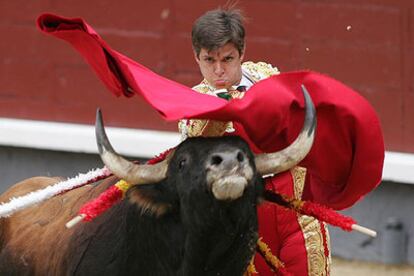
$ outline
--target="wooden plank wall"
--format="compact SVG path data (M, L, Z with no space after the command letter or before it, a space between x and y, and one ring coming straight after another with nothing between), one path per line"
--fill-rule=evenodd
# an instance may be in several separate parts
M98 0L85 1L77 0L68 1L48 0L26 1L0 1L0 117L7 117L83 123L93 123L95 107L100 106L105 110L110 125L151 129L176 130L176 123L166 123L137 97L129 99L116 98L107 92L78 54L62 41L41 34L35 27L35 19L40 13L51 12L70 17L82 17L97 30L112 47L159 73L187 85L194 85L201 79L191 51L190 33L192 22L205 11L223 5L226 1L153 0L149 1L126 0L122 1ZM322 72L338 79L357 90L370 101L379 114L383 126L387 149L395 151L414 152L414 69L414 0L240 0L238 6L244 10L248 18L247 29L248 34L246 60L268 61L283 71L310 69Z

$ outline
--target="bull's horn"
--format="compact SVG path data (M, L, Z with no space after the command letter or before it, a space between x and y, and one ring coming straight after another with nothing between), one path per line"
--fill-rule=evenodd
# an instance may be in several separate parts
M301 85L305 101L306 114L303 127L301 132L293 143L286 148L280 151L272 153L266 153L255 155L255 162L258 173L262 175L271 174L276 174L287 170L293 167L303 160L310 150L312 146L315 134L316 120L315 108L308 92L304 85Z
M156 183L165 178L168 165L168 158L161 162L153 165L148 165L144 164L140 165L134 163L127 160L115 152L108 139L104 129L101 111L97 109L95 129L97 142L100 155L103 162L109 170L111 170L113 174L122 179L123 179L132 185L149 184Z

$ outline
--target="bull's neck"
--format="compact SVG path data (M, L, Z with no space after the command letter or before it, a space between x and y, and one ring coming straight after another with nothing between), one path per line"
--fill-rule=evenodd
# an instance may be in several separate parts
M246 206L246 204L234 204L226 206L226 204L219 204L204 211L205 217L194 217L186 227L188 229L184 248L184 261L182 267L182 275L242 275L244 272L254 252L257 239L257 219L255 206ZM199 211L194 210L196 216ZM186 215L191 217L191 214Z
M180 211L170 213L158 218L147 215L142 215L136 206L129 206L127 234L129 274L139 274L143 275L157 273L161 275L242 275L254 253L257 237L257 220L255 203L250 205L240 200L238 203L224 204L208 202L188 202L192 208L187 208L180 206Z

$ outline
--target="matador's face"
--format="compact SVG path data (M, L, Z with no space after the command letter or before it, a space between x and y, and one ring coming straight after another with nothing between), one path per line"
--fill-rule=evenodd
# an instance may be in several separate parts
M195 59L199 66L202 74L209 84L217 89L228 88L234 85L238 85L240 83L242 76L241 64L244 56L244 54L240 54L235 45L231 43L228 43L223 46L215 50L209 51L203 47L198 56L195 52Z

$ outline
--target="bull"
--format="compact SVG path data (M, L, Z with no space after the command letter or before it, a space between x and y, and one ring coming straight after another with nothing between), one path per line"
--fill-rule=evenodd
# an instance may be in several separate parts
M47 201L0 220L0 275L7 275L243 275L255 251L258 231L256 208L264 189L263 175L280 173L291 168L300 162L310 150L314 137L316 122L314 107L306 90L302 87L305 98L306 113L303 128L296 140L288 147L278 152L254 155L245 141L239 137L201 138L190 138L184 141L163 161L154 165L136 164L125 159L114 151L105 133L101 117L98 112L96 127L98 146L102 160L115 176L103 181L98 185L88 185L55 197ZM65 223L76 214L81 205L98 195L121 178L134 185L128 191L124 200L90 223L84 223L70 229L65 229ZM4 202L11 197L22 195L58 182L58 178L34 177L14 185L0 197L0 201Z

